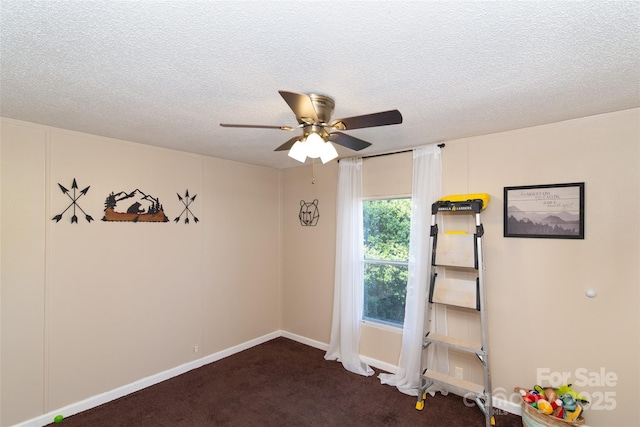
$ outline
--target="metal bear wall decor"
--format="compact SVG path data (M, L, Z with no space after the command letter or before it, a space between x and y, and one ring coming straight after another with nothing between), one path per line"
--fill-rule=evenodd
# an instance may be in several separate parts
M319 219L318 199L314 199L313 202L308 203L303 200L300 201L299 219L302 226L316 226Z

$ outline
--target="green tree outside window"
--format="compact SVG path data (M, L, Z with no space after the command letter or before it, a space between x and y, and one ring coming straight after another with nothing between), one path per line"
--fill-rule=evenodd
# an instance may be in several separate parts
M364 236L364 304L363 319L375 321L401 327L404 320L406 289L408 277L408 270L411 198L386 199L365 200L363 204Z

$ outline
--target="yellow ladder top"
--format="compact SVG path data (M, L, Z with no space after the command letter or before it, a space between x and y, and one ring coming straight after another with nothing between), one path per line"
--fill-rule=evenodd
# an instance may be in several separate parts
M450 202L463 202L477 200L482 200L482 209L484 210L488 204L491 196L487 193L473 193L471 194L465 194L451 195L445 196L439 199L439 201Z

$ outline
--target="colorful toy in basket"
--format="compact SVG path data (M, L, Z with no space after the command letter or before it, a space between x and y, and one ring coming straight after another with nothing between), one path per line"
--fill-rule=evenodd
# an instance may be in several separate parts
M561 424L579 425L584 423L582 402L588 403L586 399L571 389L571 385L564 385L556 389L549 387L543 388L537 384L533 389L529 390L519 388L513 389L520 394L523 400L523 422L527 419L529 415L541 417L541 420L551 422L551 418L562 422ZM523 425L528 425L525 421Z
M564 385L556 389L555 390L558 395L563 395L568 394L572 396L575 400L580 401L585 403L589 403L588 400L579 394L574 390L571 388L571 384L567 384L569 385Z

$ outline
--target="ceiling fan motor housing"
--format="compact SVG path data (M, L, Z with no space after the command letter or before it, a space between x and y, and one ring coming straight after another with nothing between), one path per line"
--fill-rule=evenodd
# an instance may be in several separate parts
M335 102L333 98L325 95L316 94L310 93L312 94L308 94L309 98L310 98L316 113L319 123L329 123L335 106Z

